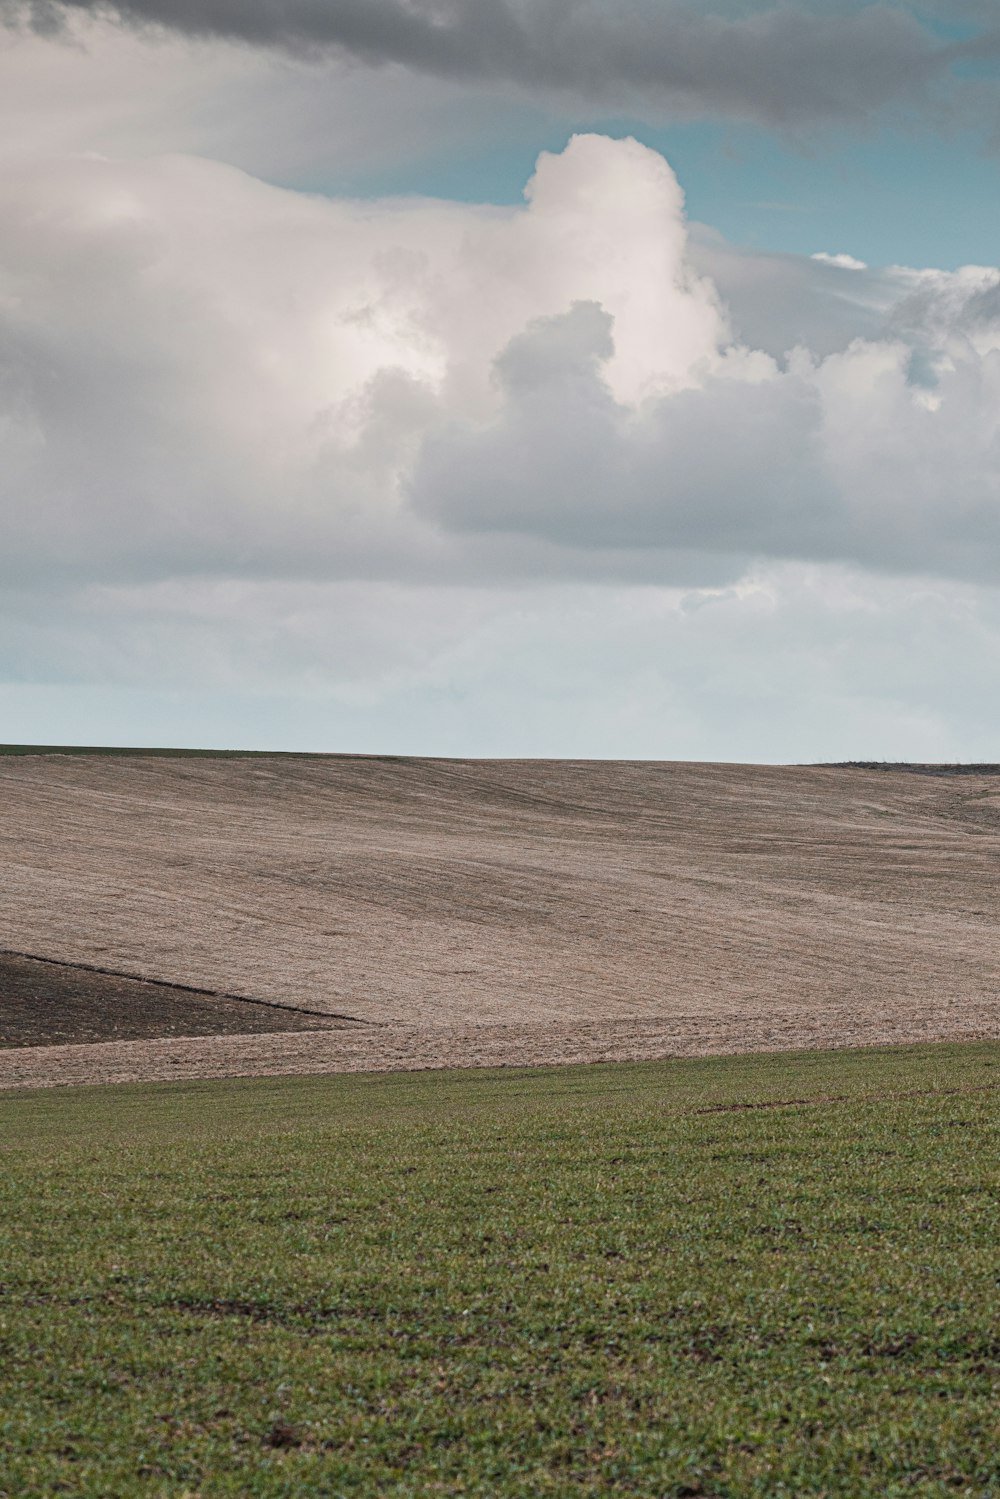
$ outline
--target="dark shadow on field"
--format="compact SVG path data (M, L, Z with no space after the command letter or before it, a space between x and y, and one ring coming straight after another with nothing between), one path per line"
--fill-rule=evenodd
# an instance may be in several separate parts
M315 1014L224 996L17 955L0 953L0 1049L189 1036L253 1034L339 1028L343 1022Z

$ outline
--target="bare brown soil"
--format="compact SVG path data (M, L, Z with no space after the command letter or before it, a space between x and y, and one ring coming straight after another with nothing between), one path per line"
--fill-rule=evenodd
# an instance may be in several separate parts
M0 1053L0 1087L17 1088L187 1080L213 1078L488 1067L569 1065L770 1051L786 1051L997 1038L997 1025L990 1014L978 1025L942 1009L928 1015L866 1021L849 1011L824 1017L814 1025L803 1014L772 1019L686 1016L659 1022L629 1021L483 1026L392 1027L380 1032L350 1028L274 1035L238 1035L28 1048Z
M311 1030L347 1024L341 1021L324 1021L315 1015L89 970L71 965L55 964L20 955L0 952L0 1049L162 1038Z
M904 770L582 762L485 762L384 759L193 759L39 755L0 760L0 946L142 977L353 1017L364 1030L195 1041L125 1041L84 1049L11 1050L0 1056L0 1086L65 1067L65 1079L235 1072L542 1061L1000 1034L1000 776L918 776Z

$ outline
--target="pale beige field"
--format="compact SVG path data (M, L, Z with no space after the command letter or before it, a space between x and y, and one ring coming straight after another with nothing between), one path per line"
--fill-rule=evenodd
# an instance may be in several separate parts
M462 761L359 758L192 759L46 756L0 758L0 948L347 1017L361 1024L316 1032L15 1049L0 1053L0 1086L59 1080L561 1060L1000 1034L1000 777L827 769L657 763Z

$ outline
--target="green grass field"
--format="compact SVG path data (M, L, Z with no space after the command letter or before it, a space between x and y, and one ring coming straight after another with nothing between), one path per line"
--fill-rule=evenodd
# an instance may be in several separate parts
M998 1208L1000 1046L983 1044L878 1052L742 1058L538 1071L266 1080L0 1095L3 1160L0 1325L0 1494L125 1495L1000 1495L1000 1214Z

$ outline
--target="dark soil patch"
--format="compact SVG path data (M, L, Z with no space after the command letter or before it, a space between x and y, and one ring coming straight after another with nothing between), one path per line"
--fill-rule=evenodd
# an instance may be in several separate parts
M319 1015L110 974L0 952L0 1048L10 1048L190 1036L268 1033L338 1028L341 1023Z
M927 763L905 762L851 761L826 763L819 768L830 769L854 769L868 771L883 771L900 772L917 775L943 777L966 776L1000 776L1000 765L993 763Z

